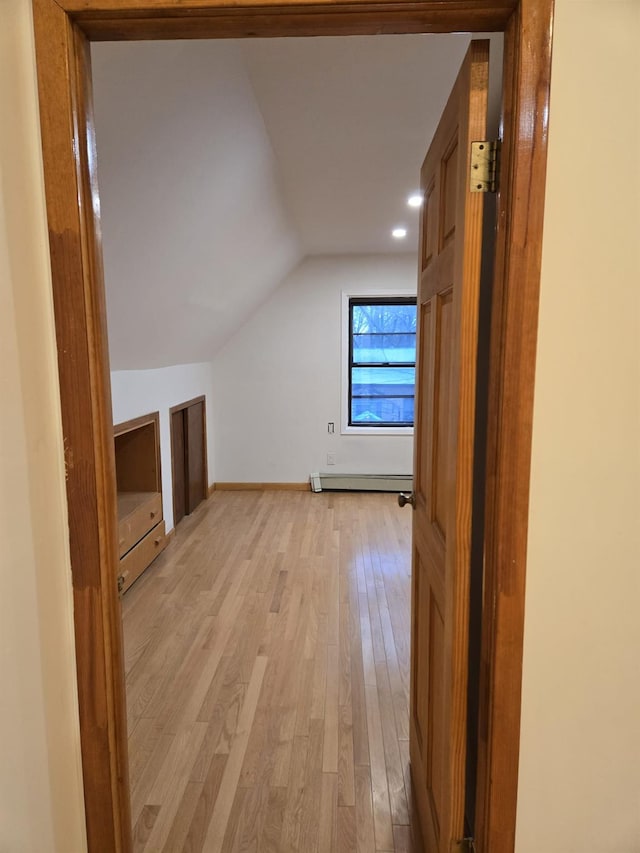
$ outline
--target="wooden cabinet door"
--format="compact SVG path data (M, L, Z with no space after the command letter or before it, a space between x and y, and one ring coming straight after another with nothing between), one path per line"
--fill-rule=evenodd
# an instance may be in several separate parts
M187 513L186 498L185 444L184 423L184 410L178 410L171 413L171 432L173 492L174 525L178 524Z
M190 514L206 496L205 487L205 453L204 444L205 440L204 425L204 404L200 402L185 408L185 430L187 438L185 443L186 455L187 487L186 493L187 507L187 513Z
M176 526L184 516L190 514L207 496L208 482L206 460L206 422L204 397L193 400L170 409L171 424L172 466L174 506L174 523Z
M476 41L471 44L422 167L421 182L424 197L420 232L417 382L414 477L410 755L416 803L426 849L431 853L450 853L464 834L464 814L468 640L468 601L474 449L474 431L483 195L469 190L471 141L485 140L488 72L488 41Z

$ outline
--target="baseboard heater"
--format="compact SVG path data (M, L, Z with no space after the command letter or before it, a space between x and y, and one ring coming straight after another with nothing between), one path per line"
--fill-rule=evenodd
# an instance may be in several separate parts
M315 492L328 491L367 491L396 492L411 491L412 485L412 475L360 474L312 473L310 476L311 490Z

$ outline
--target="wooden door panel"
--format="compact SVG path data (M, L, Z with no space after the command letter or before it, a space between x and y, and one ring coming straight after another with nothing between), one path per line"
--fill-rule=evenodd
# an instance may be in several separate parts
M444 711L445 707L445 622L443 614L444 586L427 581L431 573L430 568L424 564L430 560L427 555L424 561L417 553L414 561L416 581L414 593L416 608L421 614L414 633L414 687L412 707L412 736L423 760L423 792L430 814L429 829L423 835L432 840L427 849L438 850L441 831L440 824L446 794L444 769L446 732Z
M475 386L483 198L468 191L470 142L485 138L488 68L488 42L472 42L420 173L424 197L420 234L419 307L414 479L416 494L413 529L412 636L410 753L417 811L428 853L450 853L453 843L464 836L464 818L469 557L470 552Z
M423 214L424 230L422 265L422 270L426 269L438 250L438 219L436 207L438 198L436 191L435 179L424 190Z
M450 430L449 420L450 409L451 349L453 290L449 289L436 297L435 362L434 369L435 375L434 410L432 419L433 441L434 474L432 478L433 496L432 504L433 510L432 521L444 544L447 538L447 517L450 504L448 482L449 468Z
M420 454L416 454L414 478L414 492L417 502L432 517L432 494L430 489L433 454L433 432L424 430L421 424L430 423L433 400L433 375L428 366L433 363L435 339L433 328L432 302L420 304L418 311L417 374L420 378L420 392L417 396L415 407L416 414L415 423L415 434L424 436Z
M191 513L205 497L204 429L204 404L200 402L188 407L185 411L186 445L188 486L187 491L187 512Z
M411 706L412 717L420 751L424 751L428 726L428 716L429 682L427 677L415 678L416 672L424 673L428 671L428 659L427 655L429 647L428 637L429 623L426 616L429 612L429 587L421 582L423 573L418 549L414 555L414 597L416 608L420 613L421 617L414 627L414 638L415 648L413 652L414 687Z
M458 175L458 136L456 127L455 135L451 140L440 167L441 171L442 190L440 195L441 205L440 215L441 229L440 252L450 242L454 239L456 227L456 218Z
M426 781L436 837L441 836L440 817L444 812L444 801L446 794L444 782L445 778L444 770L446 730L444 716L445 684L444 661L444 619L432 587L429 591L428 612L428 689L426 765Z
M184 418L183 410L171 413L171 441L172 463L173 491L174 526L178 524L186 514L186 490L185 467Z

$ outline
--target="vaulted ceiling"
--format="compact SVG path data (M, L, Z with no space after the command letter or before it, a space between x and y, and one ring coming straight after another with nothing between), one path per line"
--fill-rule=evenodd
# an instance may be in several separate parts
M407 195L418 187L420 165L469 41L469 35L407 36L93 44L92 51L96 128L110 350L112 369L132 369L208 360L305 256L416 251L418 214L406 206ZM405 224L409 237L400 244L390 236L392 226Z

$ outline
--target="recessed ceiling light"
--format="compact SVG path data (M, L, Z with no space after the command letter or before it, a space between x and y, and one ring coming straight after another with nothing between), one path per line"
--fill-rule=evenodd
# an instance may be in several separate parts
M408 205L413 208L419 208L423 202L423 198L422 194L416 194L411 195L407 200Z
M407 229L403 227L397 227L392 230L392 236L396 239L404 239L407 235Z

